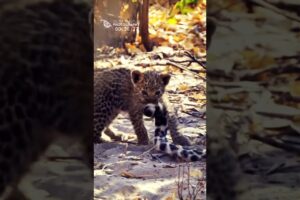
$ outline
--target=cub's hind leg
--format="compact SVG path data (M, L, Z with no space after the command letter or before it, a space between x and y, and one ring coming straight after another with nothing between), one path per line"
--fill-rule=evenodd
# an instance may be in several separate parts
M93 113L94 121L94 143L99 143L103 142L103 139L101 139L101 134L104 129L111 123L118 114L119 112L118 110L113 108L113 106L106 102L107 103L103 103L102 101L100 101L95 104L94 105L94 115Z
M114 119L116 118L119 113L119 109L113 108L113 106L106 102L106 104L102 103L99 101L101 103L96 104L94 107L94 143L100 143L104 141L101 137L102 135L102 131L113 140L120 141L127 141L130 139L127 135L113 131L109 126Z
M100 143L104 141L101 138L101 133L105 127L105 123L103 119L100 119L101 114L97 114L95 115L94 113L94 131L93 129L94 135L94 143Z

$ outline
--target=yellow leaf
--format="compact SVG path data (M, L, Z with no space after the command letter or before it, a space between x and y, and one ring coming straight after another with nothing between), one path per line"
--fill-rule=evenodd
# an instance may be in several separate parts
M125 46L127 50L130 54L135 54L141 52L141 49L137 48L134 44L126 43L125 42Z
M174 191L173 193L169 195L169 196L164 199L166 200L175 200L176 198L176 194Z
M203 177L203 173L198 169L194 169L190 171L190 176L193 177L198 178L199 176L199 178Z
M181 91L187 91L189 88L190 87L186 84L183 84L179 85L178 89Z
M185 39L186 37L186 35L182 34L177 34L176 36L175 34L173 38L175 42L179 42Z
M192 99L193 98L197 100L201 100L206 99L206 97L204 93L195 93L192 95Z
M177 20L175 18L171 18L167 20L168 25L169 24L173 24L173 25L177 24Z
M203 78L207 77L206 76L206 73L204 72L199 72L199 76Z
M242 55L244 59L246 67L250 68L251 69L257 69L269 67L271 65L275 63L275 62L274 58L267 55L261 55L254 51L250 50L245 50L247 51L242 52Z
M142 178L126 171L123 171L121 174L122 177L129 178Z
M289 88L292 95L295 96L300 96L300 80L297 80L291 83L290 84Z
M181 73L181 69L178 68L171 65L168 66L168 71L174 73Z

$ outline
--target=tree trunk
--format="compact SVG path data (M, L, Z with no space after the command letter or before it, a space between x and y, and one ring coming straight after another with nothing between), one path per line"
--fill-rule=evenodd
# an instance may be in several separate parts
M153 47L153 44L150 42L149 37L149 29L148 31L149 17L148 15L149 11L149 0L143 0L142 4L140 6L139 20L140 22L139 26L140 34L142 41L142 42L144 46L147 51L151 51Z

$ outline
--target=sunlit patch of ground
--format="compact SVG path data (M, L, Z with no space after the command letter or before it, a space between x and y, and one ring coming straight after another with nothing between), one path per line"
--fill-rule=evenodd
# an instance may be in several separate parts
M152 151L147 151L153 146L138 146L133 144L108 142L110 143L98 144L94 144L94 153L95 165L94 172L95 188L94 199L136 199L140 198L153 199L178 199L178 177L179 166L187 164L174 160L167 156L157 159L153 159L151 155L162 155L162 152ZM189 71L174 69L167 66L146 66L146 70L154 70L171 73L172 77L167 89L167 95L172 105L177 112L179 122L178 127L179 132L190 138L194 145L201 149L205 148L206 123L205 119L201 117L205 110L205 82ZM205 177L206 160L192 163L190 168L192 173L190 180L191 187L198 184L200 188L197 199L205 199L206 192L205 187L206 184ZM113 122L111 126L115 131L135 136L132 126L127 114L122 113ZM133 61L128 57L120 60L128 65L120 65L115 67L120 67L135 68L141 70L141 67L136 67L134 63L139 62L138 55ZM150 138L153 138L154 128L153 122L145 117L145 125ZM115 62L116 59L107 59L110 61L96 61L95 66L101 67L101 63ZM184 198L188 196L187 184L185 183L183 194ZM148 56L150 60L145 59L140 62L147 62L151 63L151 56L145 53L144 58ZM200 96L197 99L196 93ZM170 137L168 135L169 140L172 141Z
M177 162L167 157L163 157L159 159L152 159L150 153L157 155L157 152L143 153L152 147L151 145L145 146L141 146L113 143L109 144L95 144L94 147L96 153L95 161L94 178L95 182L94 186L95 188L94 199L135 199L139 198L146 199L165 199L169 197L171 199L178 199L178 174L180 165L186 166L187 164ZM197 162L190 164L190 184L185 183L184 186L183 196L187 198L188 192L188 187L199 187L199 192L196 199L205 199L205 162ZM187 173L187 169L185 169L185 173Z

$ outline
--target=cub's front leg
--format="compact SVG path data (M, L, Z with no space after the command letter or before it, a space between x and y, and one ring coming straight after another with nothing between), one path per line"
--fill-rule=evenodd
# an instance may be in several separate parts
M132 111L129 111L129 116L134 129L136 136L137 134L138 144L142 145L146 145L149 144L149 139L146 128L145 129L143 118L143 111L137 110L139 111L134 110L130 110Z

